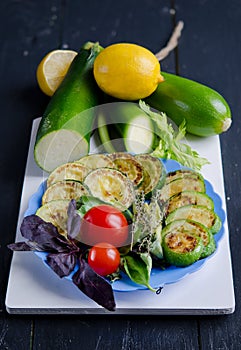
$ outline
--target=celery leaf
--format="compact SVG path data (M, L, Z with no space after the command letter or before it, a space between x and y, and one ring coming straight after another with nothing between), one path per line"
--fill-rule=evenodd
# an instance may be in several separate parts
M184 143L180 142L184 137L186 133L185 120L181 123L177 131L175 131L171 123L168 123L167 115L162 112L159 113L151 111L150 107L143 101L139 101L139 105L142 110L151 118L157 128L156 131L159 138L159 143L155 150L152 153L153 156L166 159L171 159L175 160L181 164L196 170L200 170L204 165L210 163L207 159L200 156L197 151L193 150L190 146Z

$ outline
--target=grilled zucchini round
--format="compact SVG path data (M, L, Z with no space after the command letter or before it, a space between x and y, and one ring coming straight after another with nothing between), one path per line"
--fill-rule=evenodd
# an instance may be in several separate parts
M84 165L88 168L92 170L99 168L106 167L111 168L115 168L115 166L113 162L108 155L104 154L90 154L83 157L76 161L74 162L78 162Z
M214 204L212 199L205 193L203 193L195 191L183 191L181 192L176 194L170 198L167 202L165 206L165 214L166 216L176 209L183 206L192 204L193 205L200 205L205 206L210 209L214 211Z
M203 180L191 177L186 177L182 178L178 178L164 185L160 192L160 196L159 198L161 203L165 203L166 202L173 196L181 192L186 191L194 191L198 192L205 193L205 184Z
M175 221L173 220L185 219L192 220L201 224L208 228L212 234L216 233L220 230L221 226L221 220L217 214L212 210L211 210L204 206L194 205L187 205L176 209L168 215L165 221L166 224L170 224L168 223Z
M89 172L90 170L85 166L79 163L75 162L69 162L71 163L66 163L56 168L49 176L47 180L47 187L48 187L55 183L59 181L66 180L73 180L80 181L82 182L83 180Z
M184 232L188 232L188 233L201 238L203 243L203 249L201 253L200 258L204 258L210 255L215 251L216 247L214 237L210 231L203 225L192 220L187 220L183 219L185 220L176 220L167 225L162 231L162 238L163 236L164 238L167 233Z
M87 195L90 193L87 187L85 186L80 182L73 180L63 180L55 183L49 187L47 189L43 195L42 200L42 205L46 204L48 202L55 200L67 199L69 200L73 199L77 199L83 195Z
M143 174L144 176L142 165L138 162L136 158L129 153L122 152L118 152L116 153L111 153L110 157L114 164L116 168L128 177L133 183L136 188L140 186L143 180Z
M203 242L201 238L185 230L181 231L176 231L170 232L165 235L163 239L163 252L165 260L170 264L176 266L184 267L192 264L198 260L201 256L203 249Z
M85 177L84 183L89 189L92 195L106 202L122 208L127 208L131 206L134 200L135 196L135 192L133 184L123 173L118 170L109 168L100 168L92 171Z
M143 168L143 172L144 176L143 180L141 184L138 188L138 191L141 192L143 191L145 195L149 198L155 190L162 188L165 182L166 178L166 172L161 160L148 154L139 154L141 155L136 155L135 157L142 166Z
M67 234L67 221L68 215L67 213L69 204L69 200L55 200L47 203L42 206L37 210L36 215L43 219L44 221L52 223L53 225L57 227L59 233L62 235L66 236Z
M168 183L177 179L182 178L190 178L190 177L194 179L200 179L201 181L205 181L204 180L203 176L199 173L193 170L189 169L177 169L179 170L172 171L167 174L166 183Z

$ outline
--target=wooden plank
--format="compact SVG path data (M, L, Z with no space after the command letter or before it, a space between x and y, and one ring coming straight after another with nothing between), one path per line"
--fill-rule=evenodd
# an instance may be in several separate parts
M190 2L187 7L182 0L175 0L176 15L177 19L183 19L186 25L180 42L179 53L179 70L181 75L196 80L213 88L223 95L230 105L233 116L233 125L229 131L221 135L221 142L224 173L229 225L231 248L233 264L234 280L236 299L236 311L232 316L200 318L200 343L202 349L236 349L240 348L241 321L239 300L241 299L240 258L241 243L240 236L240 191L241 185L239 168L240 162L240 120L239 116L241 107L240 96L240 78L238 74L240 70L240 61L241 49L239 44L240 22L241 10L239 1L200 1Z
M90 1L86 3L84 7L80 1L68 1L64 12L65 14L63 20L64 25L63 34L63 46L77 50L81 45L87 41L99 41L102 46L106 46L118 42L130 42L145 46L155 53L166 44L172 32L172 25L170 1L164 0L160 2L153 1L141 1L135 0L131 1L125 0L115 3L114 7L111 0L102 1L101 6L98 0ZM175 58L174 54L170 54L163 62L163 69L172 72L175 66Z
M0 187L1 199L0 203L1 223L1 235L0 262L1 269L0 278L0 349L29 349L32 341L32 322L30 317L19 318L6 315L5 310L5 296L11 257L11 253L6 246L14 241L21 193L32 120L42 113L48 100L40 91L36 84L35 71L41 58L50 48L59 46L59 20L52 18L60 6L60 1L36 2L27 1L1 0L0 5L0 32L1 50L0 54L1 96L0 163Z
M33 324L30 317L21 317L23 318L15 317L11 317L7 315L2 314L0 318L0 349L13 349L24 350L31 349L31 344L32 340L31 337L33 329Z
M190 318L183 317L181 318L163 317L147 317L121 316L117 317L113 316L108 317L102 316L73 316L69 317L59 316L58 317L40 318L36 319L35 335L34 340L33 349L43 350L48 349L75 350L80 346L84 349L101 349L106 350L117 349L188 349L186 350L198 349L198 339L194 323Z
M1 242L3 247L14 239L17 219L19 202L22 188L22 178L24 171L32 121L37 116L41 115L45 107L48 100L39 89L36 83L35 72L40 59L44 51L53 46L57 45L59 37L57 27L50 36L44 34L45 23L41 19L51 16L51 4L40 5L38 6L32 3L24 3L13 1L1 1L1 6L0 10L1 16L0 26L1 40L2 45L1 50L1 79L4 83L2 86L1 113L2 117L1 124L1 130L0 147L5 151L0 153L1 175L0 173L1 180L0 184L2 196L0 206L2 217L6 219L2 223L2 232L5 232ZM57 1L52 1L52 6L57 5ZM9 264L9 253L6 263ZM9 32L3 29L9 27ZM43 50L43 42L46 44ZM5 278L7 277L7 268Z

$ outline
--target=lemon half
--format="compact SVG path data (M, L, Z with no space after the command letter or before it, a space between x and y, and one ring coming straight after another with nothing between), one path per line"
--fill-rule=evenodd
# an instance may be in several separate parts
M39 64L36 72L38 84L41 90L48 96L52 96L62 81L66 74L74 58L77 54L77 52L70 50L53 50L46 55Z

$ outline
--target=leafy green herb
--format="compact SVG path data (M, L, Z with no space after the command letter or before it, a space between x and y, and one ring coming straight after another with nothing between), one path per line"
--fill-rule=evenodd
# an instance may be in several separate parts
M210 162L205 158L200 157L199 154L188 145L180 142L184 137L186 132L185 121L182 122L177 132L175 132L171 123L168 123L167 117L165 113L158 113L151 111L150 107L144 102L140 100L139 104L141 109L153 120L157 127L157 133L160 139L159 144L156 149L152 153L152 155L161 158L168 159L172 159L177 161L183 165L189 167L193 169L200 170L204 165Z
M151 287L149 281L150 281L150 277L152 266L152 260L151 256L147 253L132 253L123 257L122 260L123 266L126 273L133 282L139 284L143 285L150 289L152 291L156 292L156 290Z
M84 195L85 196L81 196L77 202L76 201L77 211L81 218L82 217L93 207L103 204L107 204L105 202L96 197L92 196L88 196Z
M83 195L77 200L76 205L77 209L77 213L81 218L92 208L99 205L103 204L112 205L96 197L92 196ZM128 224L131 224L133 216L130 210L126 209L123 212L127 220Z

